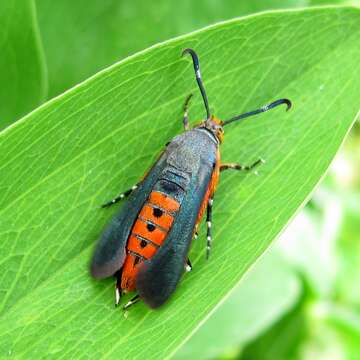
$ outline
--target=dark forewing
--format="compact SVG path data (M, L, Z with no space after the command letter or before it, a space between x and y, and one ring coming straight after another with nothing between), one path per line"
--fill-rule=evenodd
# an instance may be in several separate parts
M164 244L150 260L144 262L138 274L136 281L136 287L139 294L146 304L153 308L158 307L164 303L174 291L184 271L184 265L186 260L193 234L194 228L201 205L209 185L213 169L212 163L207 162L205 163L200 163L198 169L193 175L180 209L178 214Z
M129 199L123 206L119 212L112 220L103 233L98 243L93 256L91 264L91 273L94 278L104 278L112 275L121 268L124 262L126 254L125 249L128 237L134 222L138 215L153 186L166 164L166 153L163 153L159 159L152 168L137 188L131 195Z

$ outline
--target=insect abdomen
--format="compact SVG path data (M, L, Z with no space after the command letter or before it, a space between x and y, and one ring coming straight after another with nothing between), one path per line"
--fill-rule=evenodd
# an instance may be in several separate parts
M190 180L187 174L183 174L173 167L167 167L155 184L153 189L143 206L132 228L126 247L127 254L122 272L121 288L131 292L136 289L136 276L142 262L149 259L154 256L158 249L164 242L168 233L172 226L186 191L186 187Z

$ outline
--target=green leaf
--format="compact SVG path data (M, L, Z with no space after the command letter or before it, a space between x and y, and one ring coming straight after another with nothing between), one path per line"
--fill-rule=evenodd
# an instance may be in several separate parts
M24 0L20 1L12 0L0 1L0 22L1 26L0 41L0 130L4 128L39 105L45 99L47 90L47 79L44 59L37 27L36 13L34 4L32 0Z
M360 351L360 317L358 309L350 308L352 307L336 306L330 306L328 305L325 309L323 316L325 317L325 325L334 328L337 332L337 337L338 341L341 340L343 346L343 352L347 354L343 358L356 360Z
M304 6L307 0L255 0L247 1L229 0L225 1L191 0L158 0L155 5L152 1L144 0L121 1L115 0L89 1L85 0L63 0L59 1L37 0L40 27L44 43L49 70L50 96L53 97L105 67L127 56L161 41L192 31L219 21L264 10Z
M346 212L340 237L339 238L338 249L339 263L339 270L337 274L337 286L336 290L341 301L340 302L354 304L360 309L360 290L358 286L354 286L354 284L358 284L360 279L360 245L358 240L358 236L360 229L360 195L358 192L352 191L348 196ZM351 200L356 206L350 208L349 204Z
M295 305L300 295L300 283L299 279L293 270L277 251L271 250L268 254L264 254L250 270L231 294L209 319L180 350L176 355L174 359L216 359L226 351L242 347L262 333Z
M335 303L330 301L312 301L307 298L306 292L303 298L296 307L272 327L244 349L241 355L240 359L244 360L249 359L255 360L290 359L357 359L360 348L360 318L357 312L353 309Z
M357 44L360 30L360 11L354 8L327 8L302 11L271 12L219 24L157 46L124 60L43 106L0 134L1 174L0 220L1 248L1 273L0 355L14 354L27 358L42 354L60 357L82 357L162 358L173 353L237 283L245 272L287 224L321 179L351 126L359 106L360 54ZM202 71L212 110L219 116L224 118L255 108L279 97L289 97L294 103L293 111L287 113L281 108L227 128L222 153L224 161L252 162L260 156L267 161L259 170L259 174L223 173L214 206L214 246L210 261L205 260L204 233L195 244L190 255L194 265L193 272L186 275L168 304L158 311L151 311L142 304L135 306L125 319L122 311L113 309L113 280L93 282L88 273L88 266L94 244L105 225L117 209L102 210L100 205L137 181L151 164L164 144L182 128L182 104L189 92L197 93L189 113L193 122L205 115L189 58L179 58L184 47L195 47L201 59Z
M296 267L306 281L307 285L311 288L313 294L320 298L329 298L333 293L338 271L338 261L336 249L336 243L341 228L341 224L344 210L339 197L334 194L334 190L327 189L325 186L321 186L313 195L311 200L312 208L306 208L295 218L282 235L277 243L287 260Z
M308 0L308 5L311 6L315 6L334 5L351 5L356 6L360 5L360 1L358 0Z
M308 340L309 334L309 327L306 309L306 302L302 297L294 308L293 308L270 328L253 342L247 345L243 350L239 359L244 360L270 360L277 359L282 360L307 359L312 357L301 357L303 344Z

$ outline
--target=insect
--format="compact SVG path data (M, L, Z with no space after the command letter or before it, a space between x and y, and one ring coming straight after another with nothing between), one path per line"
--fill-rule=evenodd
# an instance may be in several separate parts
M280 99L253 111L242 114L223 121L210 113L207 97L201 76L198 57L195 51L188 48L183 51L182 55L189 54L192 59L197 83L201 93L206 112L206 119L190 130L188 112L191 95L185 100L183 121L185 132L173 138L168 144L156 162L141 181L103 206L108 207L131 195L120 211L112 220L101 236L94 253L91 265L91 275L96 278L115 276L115 304L119 304L121 295L127 292L136 291L137 295L122 308L126 309L141 298L150 308L156 308L164 304L174 291L183 273L192 269L188 254L190 245L197 232L198 225L205 211L207 228L206 243L206 253L208 259L211 250L212 234L212 211L214 195L220 172L230 169L239 170L251 170L262 162L261 158L248 166L232 163L221 163L219 148L224 136L224 126L240 120L269 110L284 103L290 110L291 102L287 99Z

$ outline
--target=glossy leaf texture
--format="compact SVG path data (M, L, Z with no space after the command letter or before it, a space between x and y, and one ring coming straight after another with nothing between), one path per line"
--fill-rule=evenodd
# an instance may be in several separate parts
M360 29L360 10L353 8L325 8L300 11L271 12L222 23L158 45L125 60L103 71L61 96L49 102L0 134L1 173L0 224L0 282L1 286L0 335L0 356L13 354L20 358L29 358L45 354L60 358L169 358L236 285L247 270L284 228L320 181L354 121L360 102L360 51L357 45ZM180 58L181 50L190 46L198 52L212 111L223 119L256 108L278 98L289 97L295 105L288 114L282 108L227 127L222 152L223 160L249 163L261 156L267 162L258 169L259 174L223 173L214 203L214 244L210 261L205 261L205 241L203 230L190 253L194 268L190 274L186 274L169 303L157 311L151 311L140 303L125 315L113 306L113 281L94 281L89 277L88 267L93 247L103 228L117 209L102 210L100 205L139 180L168 140L182 130L182 107L185 97L191 92L196 94L190 112L192 124L205 115L189 58Z
M33 0L24 0L22 1L10 0L0 2L0 23L1 27L0 38L0 130L4 128L42 103L45 99L47 92L47 72L37 25L35 5Z

